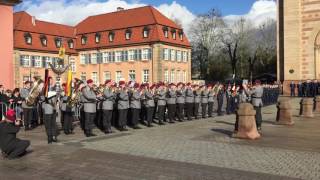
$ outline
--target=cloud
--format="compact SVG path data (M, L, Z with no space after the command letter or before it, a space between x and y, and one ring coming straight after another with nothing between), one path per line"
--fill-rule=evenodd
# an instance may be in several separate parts
M241 19L239 18L244 18L251 21L256 27L260 25L264 22L269 19L276 19L277 9L277 5L275 1L273 0L258 0L252 5L251 9L247 14L241 15L229 15L224 17L225 20L229 23L235 22L235 21Z
M71 25L75 25L85 18L89 16L105 13L116 11L116 7L122 7L126 9L136 8L137 7L146 6L146 4L142 3L138 0L134 0L129 2L124 0L108 0L106 1L88 0L34 0L25 0L22 4L17 7L17 10L22 10L26 11L37 18L41 20L63 24ZM158 10L171 19L177 22L187 31L192 21L196 16L190 11L185 7L174 1L170 4L162 4L158 7L156 7Z

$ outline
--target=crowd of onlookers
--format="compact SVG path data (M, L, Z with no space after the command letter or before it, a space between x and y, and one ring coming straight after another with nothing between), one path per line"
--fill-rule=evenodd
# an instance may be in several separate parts
M290 96L295 97L293 96L304 97L314 97L318 95L320 95L320 82L319 82L316 80L308 80L306 81L300 81L297 83L293 81L291 82L289 86L290 86Z

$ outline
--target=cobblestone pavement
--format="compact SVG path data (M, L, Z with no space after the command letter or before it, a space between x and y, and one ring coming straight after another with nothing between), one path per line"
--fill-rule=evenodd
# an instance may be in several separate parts
M233 115L192 121L170 125L139 130L133 130L123 133L118 132L111 135L104 135L96 130L99 136L92 138L85 138L78 128L76 134L71 136L59 135L60 144L54 145L46 145L43 128L39 128L31 132L21 132L21 138L31 139L33 152L25 157L13 161L1 160L0 167L1 178L10 179L47 179L296 179L320 179L320 134L318 128L320 124L320 116L310 119L298 118L298 99L293 99L295 125L291 127L275 125L275 106L270 106L263 109L263 116L264 122L261 140L251 141L230 138L235 118Z

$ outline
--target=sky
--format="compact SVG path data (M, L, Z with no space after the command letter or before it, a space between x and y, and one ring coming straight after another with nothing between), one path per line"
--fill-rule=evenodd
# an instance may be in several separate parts
M26 11L38 19L53 22L70 25L75 25L88 16L115 11L118 6L127 9L148 5L152 5L169 18L179 20L187 33L193 21L199 14L203 14L214 8L219 10L227 21L231 22L243 17L252 21L254 25L258 26L268 19L276 19L276 4L275 0L24 0L21 4L15 7L15 11Z

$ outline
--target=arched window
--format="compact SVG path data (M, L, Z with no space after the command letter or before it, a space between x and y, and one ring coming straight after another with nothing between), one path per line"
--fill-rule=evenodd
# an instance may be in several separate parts
M147 25L145 28L144 26L143 33L143 38L148 38L149 37L149 33L150 29Z
M68 45L70 49L73 49L74 47L74 43L73 39L69 39L68 41Z
M130 40L132 35L132 33L131 29L127 29L125 32L125 38L126 40Z
M82 34L81 40L81 44L84 45L87 43L87 36L83 35Z
M168 27L163 27L163 32L165 37L168 38L169 36L169 32Z
M100 43L101 35L99 32L95 34L95 41L96 43Z
M109 42L113 42L115 37L115 33L112 31L110 31L108 37L109 38Z
M46 48L47 44L47 37L44 35L40 35L40 39L42 46L45 46Z
M172 29L171 31L172 35L172 37L175 41L176 37L176 29Z
M179 30L179 37L182 42L183 40L184 33L183 30Z
M26 33L24 34L25 42L25 43L31 45L32 43L32 35L30 33Z
M56 37L55 40L55 44L57 48L60 48L62 45L62 39L60 37Z

